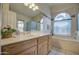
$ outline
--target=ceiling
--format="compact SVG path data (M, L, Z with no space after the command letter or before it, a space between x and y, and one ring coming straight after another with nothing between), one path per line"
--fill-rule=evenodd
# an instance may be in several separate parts
M28 7L27 7L22 3L10 3L10 10L23 14L29 16L33 17L34 16L40 13L37 9L37 11L34 11ZM55 6L56 5L61 5L61 3L37 3L35 4L39 6L39 8L40 10L43 5L43 8L48 8L46 7L50 8ZM63 2L62 5L64 4ZM65 4L66 4L66 3L65 2Z
M34 11L28 7L27 7L22 3L10 3L10 10L23 14L29 16L33 17L34 16L40 13L37 9L37 11ZM40 11L42 6L44 7L42 8L50 7L51 5L55 5L56 4L48 3L36 3L37 6L38 4ZM47 7L45 7L45 6L46 6Z
M30 17L37 15L35 14L39 14L39 11L34 11L31 9L28 8L30 7L26 7L23 3L11 3L10 6L10 10L23 14L28 16L32 16Z

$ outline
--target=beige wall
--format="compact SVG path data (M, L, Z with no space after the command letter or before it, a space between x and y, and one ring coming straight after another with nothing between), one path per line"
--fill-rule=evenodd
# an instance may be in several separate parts
M2 26L4 26L8 23L7 19L8 21L8 14L9 8L9 4L5 3L6 4L2 4L2 13L3 11L2 20Z
M12 11L9 10L9 4L7 3L3 3L2 6L2 13L3 11L2 16L2 25L3 27L7 25L11 25L11 27L16 29L16 13Z
M52 14L51 14L53 19L54 18L55 18L56 15L62 12L65 12L70 14L70 16L75 15L75 17L72 17L72 23L71 30L72 28L71 33L72 36L73 34L73 32L74 34L77 28L76 23L76 18L77 20L76 16L78 11L78 4L65 4L67 3L63 4L56 5L53 7L52 8Z

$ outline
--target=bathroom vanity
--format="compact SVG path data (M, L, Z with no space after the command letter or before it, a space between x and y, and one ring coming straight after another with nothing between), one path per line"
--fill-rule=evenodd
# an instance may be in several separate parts
M1 40L1 45L2 45L2 54L6 55L9 54L9 55L45 55L48 54L49 51L51 50L51 47L52 47L52 42L51 41L52 40L51 38L53 37L50 34L46 34L46 33L37 33L37 34L32 33L31 35L28 36L26 35L25 34L23 35L23 34L17 36L17 37L14 37L15 38L3 39ZM33 35L32 35L33 34Z

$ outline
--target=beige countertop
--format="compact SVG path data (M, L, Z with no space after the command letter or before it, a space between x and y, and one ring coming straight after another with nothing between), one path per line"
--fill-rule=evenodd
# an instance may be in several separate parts
M23 41L28 40L42 36L49 35L51 34L48 33L36 32L32 32L30 33L26 34L28 33L22 33L11 38L3 39L1 39L1 46L7 45L10 44L19 42Z

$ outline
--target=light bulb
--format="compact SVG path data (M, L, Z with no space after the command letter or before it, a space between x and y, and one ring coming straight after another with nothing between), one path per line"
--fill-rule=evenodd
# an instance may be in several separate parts
M28 3L24 3L25 6L28 6L30 4Z
M39 9L38 6L35 6L35 9Z
M36 5L33 3L30 5L33 7Z
M33 8L33 11L37 10L35 9L37 8Z
M32 5L29 5L29 8L32 8Z

